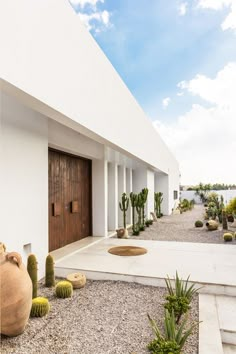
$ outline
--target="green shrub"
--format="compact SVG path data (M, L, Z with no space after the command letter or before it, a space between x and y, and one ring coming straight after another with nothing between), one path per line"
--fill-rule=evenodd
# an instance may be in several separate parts
M142 223L139 228L140 231L144 231L145 229L145 227Z
M72 296L73 292L73 288L72 284L68 281L59 281L56 285L55 292L56 290L56 296L60 298L67 298Z
M167 301L164 305L164 306L170 313L174 312L176 320L176 323L179 323L179 321L182 315L188 311L191 307L190 304L190 300L186 297L179 296L179 297L175 295L169 295L165 297Z
M131 233L135 236L138 236L140 233L140 229L138 224L136 224L133 228L133 233Z
M187 321L187 317L186 315L180 326L176 327L175 318L174 312L170 313L165 309L164 328L164 335L162 335L155 321L148 314L148 318L154 334L157 338L148 344L148 350L153 354L180 354L183 347L186 341L191 334L193 330L199 323L192 324L189 328L185 330L186 325Z
M203 227L203 222L199 220L198 219L195 223L195 227Z
M232 198L234 199L231 199L226 208L226 212L229 214L236 214L236 198Z
M37 297L32 300L32 304L30 316L33 317L42 317L49 313L50 307L50 306L47 298L41 297Z
M223 238L225 242L229 242L233 241L233 234L229 233L224 233Z
M174 314L176 319L176 323L179 323L182 314L186 313L189 308L190 308L190 304L194 295L195 295L200 288L196 289L194 287L194 283L190 286L188 286L189 282L189 278L190 276L189 275L186 281L185 281L179 278L178 274L176 271L176 276L174 280L175 286L174 288L172 285L169 276L165 280L165 281L169 295L165 298L168 302L170 302L165 304L165 308L172 310Z

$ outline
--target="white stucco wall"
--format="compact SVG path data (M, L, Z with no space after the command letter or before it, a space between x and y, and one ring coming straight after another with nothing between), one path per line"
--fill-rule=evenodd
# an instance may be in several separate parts
M4 81L4 88L16 94L36 109L57 121L69 126L77 124L76 128L81 131L86 128L86 134L90 135L108 145L146 162L150 166L167 173L169 168L177 163L176 161L132 95L90 34L81 23L79 19L67 1L63 0L44 0L38 1L24 0L0 1L0 13L4 14L0 22L0 43L1 55L0 76ZM149 144L141 144L136 136L140 136ZM12 85L20 89L20 93ZM135 129L135 134L129 134ZM22 91L29 95L23 95Z
M8 251L18 251L23 257L24 264L27 259L27 252L23 247L23 245L31 244L31 252L37 255L39 271L39 277L43 277L45 257L48 251L48 147L47 132L48 126L47 119L39 114L19 104L14 100L4 94L1 94L1 138L0 142L1 146L1 197L0 210L1 220L1 241L5 243Z

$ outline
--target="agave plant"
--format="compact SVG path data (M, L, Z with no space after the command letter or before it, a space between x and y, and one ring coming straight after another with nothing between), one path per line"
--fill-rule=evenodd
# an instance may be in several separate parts
M174 310L171 313L167 310L165 310L164 327L164 334L161 333L157 325L155 320L153 320L148 314L148 318L154 334L156 337L153 341L148 344L149 351L153 354L160 354L158 353L167 354L181 354L181 351L186 342L186 341L193 331L193 330L200 322L192 324L189 328L185 329L187 321L187 314L185 317L180 326L176 326Z
M186 281L185 281L179 278L178 274L176 271L175 283L175 287L172 286L169 276L165 280L166 285L169 293L166 297L167 302L164 306L170 313L174 312L177 324L179 323L181 316L185 313L191 308L190 304L192 300L193 297L201 287L199 288L195 288L193 283L190 287L189 284L189 280L190 276L189 275Z

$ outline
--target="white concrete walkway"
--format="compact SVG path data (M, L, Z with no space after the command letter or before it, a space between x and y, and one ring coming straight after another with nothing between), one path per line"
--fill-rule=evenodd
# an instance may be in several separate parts
M236 295L236 279L234 269L236 269L236 246L221 245L215 244L201 244L177 242L152 241L136 240L128 240L108 238L82 248L56 261L56 269L57 275L65 276L70 269L81 270L95 273L106 274L110 274L109 279L114 279L115 275L136 277L144 278L146 284L160 285L156 281L166 277L167 273L172 278L177 270L180 276L185 279L190 274L193 282L209 285L218 287L217 294ZM112 255L107 252L109 248L117 245L131 245L144 247L149 251L145 255L133 257L121 257ZM202 292L209 292L207 288Z

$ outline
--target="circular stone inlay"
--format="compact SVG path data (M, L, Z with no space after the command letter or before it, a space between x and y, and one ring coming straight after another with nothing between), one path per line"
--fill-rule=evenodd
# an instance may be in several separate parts
M108 250L108 252L114 255L123 256L135 256L142 255L147 253L147 249L141 247L131 246L116 246L118 247L113 247Z

